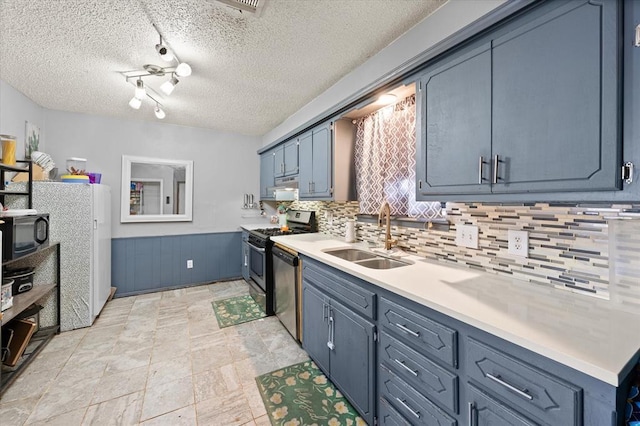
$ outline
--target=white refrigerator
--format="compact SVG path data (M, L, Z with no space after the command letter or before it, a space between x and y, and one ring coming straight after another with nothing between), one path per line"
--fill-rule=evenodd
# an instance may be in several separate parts
M61 330L65 331L92 325L108 299L111 288L111 192L110 187L98 184L78 184L54 182L33 182L33 207L40 213L50 213L50 242L60 242Z

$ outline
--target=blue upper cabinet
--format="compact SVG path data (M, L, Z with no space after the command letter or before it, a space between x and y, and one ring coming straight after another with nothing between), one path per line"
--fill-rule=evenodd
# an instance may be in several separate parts
M331 123L327 122L316 127L299 138L299 161L300 165L299 182L299 197L309 199L328 199L332 197L332 136Z
M274 199L275 195L271 189L275 183L275 150L271 150L260 154L260 199Z
M490 193L491 189L487 164L491 155L491 58L490 43L460 54L445 63L427 70L418 83L417 104L417 132L422 143L417 146L418 181L417 190L422 194L463 194Z
M294 139L277 146L274 150L274 157L275 177L283 177L298 174L299 169L298 164L298 139Z
M299 170L299 143L298 139L295 139L285 143L283 147L284 155L284 176L288 176L298 174Z
M494 172L493 192L523 192L605 190L621 189L619 121L617 9L615 1L574 1L551 10L543 15L518 24L513 31L493 40L493 132L492 149Z
M611 193L622 189L621 168L622 163L621 114L621 2L574 0L545 2L479 38L475 42L428 67L418 79L417 199L421 200L492 201L549 201L605 199L616 197ZM598 196L594 191L605 191Z

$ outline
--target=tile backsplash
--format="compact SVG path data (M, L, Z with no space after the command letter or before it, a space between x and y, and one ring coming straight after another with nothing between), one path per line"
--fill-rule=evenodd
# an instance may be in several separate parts
M515 206L467 203L447 203L446 218L452 224L448 231L399 226L392 226L392 236L403 249L424 257L458 264L527 281L535 285L545 285L585 295L606 299L610 299L609 270L609 232L608 219L621 217L623 210L638 207L630 205L605 205L592 208L544 204L519 205ZM358 212L358 202L311 202L299 201L292 204L292 208L317 211L319 231L340 237L344 235L346 219L357 218ZM507 231L511 229L529 231L529 258L519 257L508 253ZM457 224L477 225L479 229L479 246L478 250L456 246L455 240ZM357 240L380 244L385 232L374 223L357 221ZM640 304L640 294L626 293L628 298L636 298L631 303Z

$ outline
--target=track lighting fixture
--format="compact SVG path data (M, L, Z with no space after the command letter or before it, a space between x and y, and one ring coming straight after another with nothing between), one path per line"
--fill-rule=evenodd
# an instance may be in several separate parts
M159 119L164 119L166 115L166 114L162 108L160 107L159 103L156 103L156 106L154 110L155 116Z
M164 119L166 114L160 103L163 98L162 93L170 96L176 86L179 82L178 77L183 78L192 75L192 69L190 65L181 61L178 57L171 49L168 43L164 43L162 35L154 23L153 26L157 33L160 39L159 43L155 45L155 49L162 59L178 65L165 67L152 64L146 64L140 70L122 71L121 73L125 78L127 82L134 83L135 87L134 96L129 102L130 107L137 110L141 108L142 102L146 97L155 103L154 111L155 115L158 119ZM149 83L149 81L142 81L147 77L165 77L169 75L169 79L160 85L159 89L163 92L157 91L158 86Z
M172 76L172 78L161 85L161 90L167 95L171 95L171 94L175 88L175 87L179 82L179 80L174 76Z

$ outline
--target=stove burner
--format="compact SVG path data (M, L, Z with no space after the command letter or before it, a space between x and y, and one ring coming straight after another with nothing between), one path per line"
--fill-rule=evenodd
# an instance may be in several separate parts
M268 237L295 234L305 233L310 232L306 230L290 229L286 231L283 231L279 228L265 228L253 230L253 232L261 234Z

